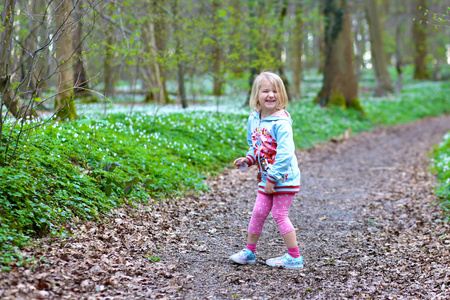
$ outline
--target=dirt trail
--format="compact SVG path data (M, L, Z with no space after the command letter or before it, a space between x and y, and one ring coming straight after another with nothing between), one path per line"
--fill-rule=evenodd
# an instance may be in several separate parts
M429 162L427 154L450 128L450 115L438 118L427 118L414 123L379 129L357 135L341 143L329 143L298 153L302 177L302 187L291 208L290 218L296 229L306 267L299 271L275 269L263 264L267 258L282 255L285 251L285 246L271 217L267 221L258 247L256 264L242 266L230 263L228 256L244 247L247 227L256 193L255 168L244 172L229 170L223 175L209 182L210 192L177 200L155 203L153 209L119 210L113 220L99 226L90 223L78 225L71 239L62 240L42 240L40 250L28 250L32 255L47 257L31 269L20 267L0 277L0 298L11 299L15 297L68 298L137 299L141 298L172 299L439 299L450 298L450 237L449 224L440 222L441 216L433 191L434 177L428 172Z

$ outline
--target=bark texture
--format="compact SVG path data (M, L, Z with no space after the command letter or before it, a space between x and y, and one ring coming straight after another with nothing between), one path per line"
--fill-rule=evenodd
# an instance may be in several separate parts
M375 73L376 86L374 92L374 97L381 97L393 92L394 88L387 69L387 61L383 41L383 28L381 25L378 10L377 0L366 0L365 5L366 14L369 27L372 63Z
M144 22L143 27L143 38L148 41L148 46L142 48L142 51L150 54L147 58L146 62L140 69L147 85L148 93L144 102L156 102L162 104L168 103L170 101L166 87L166 72L165 67L161 61L161 56L164 55L166 48L166 42L163 38L164 34L164 19L161 18L163 14L156 1L151 1L150 5L155 12L161 12L155 15L152 19Z
M426 5L426 0L418 0L416 7L416 18L414 22L413 29L413 38L415 50L414 57L414 63L415 67L414 72L414 79L423 80L431 79L430 73L427 66L427 53L428 55L426 36L427 36L426 23L426 17L424 13Z
M3 105L5 105L9 113L11 113L15 118L30 117L30 116L37 117L37 113L33 110L30 102L27 103L21 100L17 94L17 89L11 88L13 75L9 74L10 70L10 56L12 49L12 38L14 18L15 0L7 0L5 3L2 21L2 30L0 30L0 93L1 97L0 110L0 118L2 114ZM0 134L1 132L1 127L0 128ZM0 122L0 127L2 123Z
M222 74L222 50L219 44L216 42L213 46L212 54L213 62L213 76L214 74L213 83L213 95L218 96L222 96L222 85L223 81ZM220 25L218 25L217 13L220 8L220 1L214 0L213 3L213 15L212 13L214 27L216 28Z
M323 70L324 76L322 88L315 101L322 106L338 105L344 107L351 107L362 110L361 106L359 105L357 85L356 77L354 73L354 55L353 44L351 38L351 28L349 11L347 1L343 0L325 0L324 10L325 20L325 65Z
M291 92L290 83L287 76L286 75L284 65L285 64L283 60L282 61L283 50L281 46L281 43L277 43L277 48L276 46L277 54L277 58L279 59L278 68L278 74L283 81L284 83L288 99L292 98ZM285 28L284 23L287 13L288 1L286 0L282 0L281 3L281 7L279 15L279 28ZM282 32L278 34L284 34L284 32Z
M56 2L58 8L55 13L57 22L55 25L59 27L56 40L56 60L58 68L58 79L57 93L55 100L55 110L57 119L64 120L71 120L77 118L76 108L74 103L73 74L73 57L72 20L72 5L70 1L64 0L60 0Z
M175 40L175 47L176 55L179 60L177 64L177 76L178 96L180 100L181 104L183 108L187 108L188 104L186 94L185 83L184 79L185 75L185 69L181 61L181 56L183 52L183 45L181 39L179 35L180 29L181 27L178 21L178 0L174 0L172 10L175 16L173 26L174 26Z
M88 94L88 91L85 89L89 89L89 79L84 66L83 57L82 52L83 54L83 24L81 18L83 14L82 7L82 2L77 4L76 15L77 24L75 30L73 34L73 47L75 51L74 60L74 79L75 95L82 96Z
M292 56L293 71L292 90L294 96L300 98L301 96L301 90L302 72L303 40L303 18L302 20L303 12L303 4L299 3L295 3L295 22L293 34L292 39L292 47L293 51Z
M364 66L364 60L363 56L365 52L366 36L366 32L365 27L363 22L364 18L363 14L358 12L355 19L356 19L357 25L355 29L354 36L355 34L355 46L356 50L355 55L355 75L358 81L360 74L361 70Z
M115 68L113 63L114 57L114 52L110 46L113 46L114 40L113 34L110 30L106 39L107 42L105 51L106 53L104 61L104 82L105 84L104 93L106 97L111 97L115 95L115 80L116 82Z

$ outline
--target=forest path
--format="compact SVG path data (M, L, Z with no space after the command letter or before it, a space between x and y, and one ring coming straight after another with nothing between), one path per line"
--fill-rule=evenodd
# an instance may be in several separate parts
M297 230L300 250L305 262L302 270L288 270L272 268L264 264L265 259L283 254L286 250L272 217L268 218L258 246L256 265L237 265L230 262L227 257L245 247L245 235L256 193L256 171L254 167L245 172L229 169L222 175L209 181L210 192L171 201L155 202L151 209L143 207L137 210L123 209L117 211L113 221L98 225L94 223L78 224L71 238L60 240L42 239L40 249L29 249L23 253L45 258L32 268L18 267L0 277L0 298L11 299L15 297L57 298L160 299L323 299L353 298L358 299L390 298L403 299L437 299L450 297L450 225L439 221L442 217L433 192L434 179L428 170L430 164L428 153L450 128L450 115L437 118L426 118L413 123L378 129L356 135L340 143L328 143L297 153L302 173L302 186L291 207L290 218Z

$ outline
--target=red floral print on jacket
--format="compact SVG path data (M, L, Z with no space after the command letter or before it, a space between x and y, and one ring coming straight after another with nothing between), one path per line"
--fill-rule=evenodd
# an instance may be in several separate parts
M257 128L252 134L252 138L254 147L254 151L255 157L259 157L260 165L263 171L267 172L270 168L275 162L276 153L277 145L276 140L272 137L270 133L266 128L262 128L259 133ZM257 154L259 149L259 155ZM260 145L260 147L257 146Z

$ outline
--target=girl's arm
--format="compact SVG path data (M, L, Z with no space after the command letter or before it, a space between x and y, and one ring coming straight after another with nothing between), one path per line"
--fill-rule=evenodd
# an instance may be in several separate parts
M248 165L250 166L256 163L256 159L253 145L252 134L252 130L251 125L253 117L253 113L252 115L250 115L247 126L247 143L249 147L246 157L248 160Z
M267 180L274 184L285 174L289 171L290 164L295 154L295 144L294 146L292 127L289 121L282 121L274 127L274 136L277 142L277 152L275 158L275 162L272 167L268 171L268 176Z

